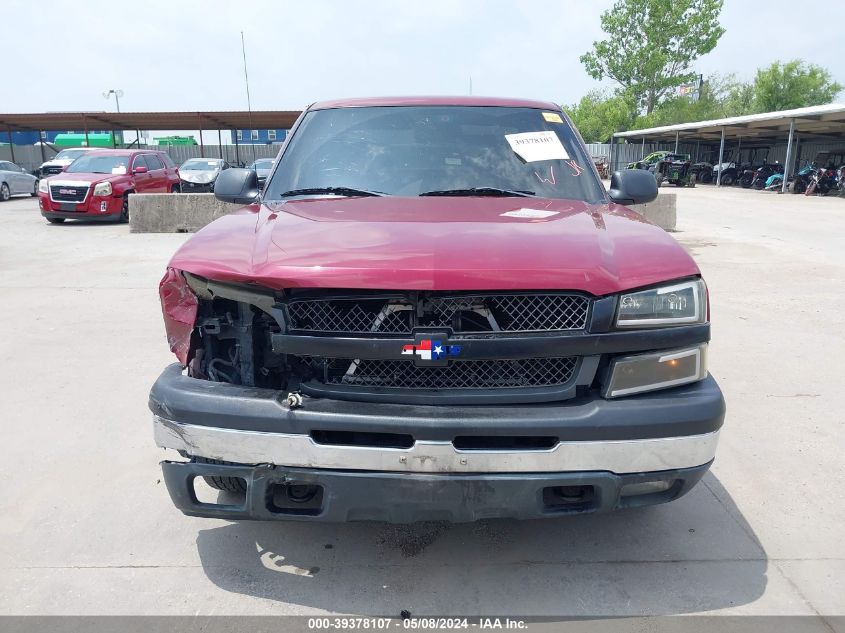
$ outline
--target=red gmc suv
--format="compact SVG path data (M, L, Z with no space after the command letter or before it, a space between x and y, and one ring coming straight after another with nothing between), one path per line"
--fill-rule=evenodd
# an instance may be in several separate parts
M229 169L214 184L217 198L247 206L204 227L176 252L159 287L168 342L178 361L163 372L149 393L156 443L184 458L161 463L172 502L187 515L229 519L467 521L491 517L552 517L668 502L685 494L701 479L713 460L725 409L721 391L706 369L710 334L708 290L693 259L670 235L624 205L652 201L658 194L653 174L637 170L616 171L606 192L578 133L556 104L513 99L416 97L323 102L309 107L294 126L261 192L255 170ZM200 477L225 493L215 502L200 501L194 483Z
M180 179L176 166L166 153L159 151L98 150L87 152L68 165L62 173L40 180L38 196L42 216L52 223L61 223L68 219L129 221L128 196L132 193L174 193L179 191Z

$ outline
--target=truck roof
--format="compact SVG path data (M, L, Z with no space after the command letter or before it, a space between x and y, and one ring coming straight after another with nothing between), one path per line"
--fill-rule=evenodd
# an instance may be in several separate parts
M512 107L524 107L556 111L560 111L560 106L552 102L534 100L510 98L470 96L401 96L399 97L374 97L339 99L318 102L310 106L309 110L314 110L349 107L396 106L489 106Z

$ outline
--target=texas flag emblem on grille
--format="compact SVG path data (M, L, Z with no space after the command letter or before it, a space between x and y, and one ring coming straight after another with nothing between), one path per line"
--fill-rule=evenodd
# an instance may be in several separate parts
M461 350L461 346L451 345L443 345L440 340L422 339L418 344L403 345L402 352L403 355L413 355L425 360L439 360L445 357L453 356L458 356Z

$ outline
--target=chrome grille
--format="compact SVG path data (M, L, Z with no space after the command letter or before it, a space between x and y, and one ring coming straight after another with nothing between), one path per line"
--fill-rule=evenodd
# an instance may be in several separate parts
M406 297L387 298L379 297L296 299L287 303L291 330L324 333L362 334L366 333L409 334L416 327L449 327L456 333L500 331L505 332L537 332L582 330L586 328L590 302L585 296L571 294L519 294L451 295L434 294L412 298Z
M42 168L41 172L43 176L55 175L61 173L65 167L57 165L55 166L49 166Z
M89 187L85 186L57 185L50 185L50 193L52 200L60 202L74 202L78 203L84 201L87 195Z
M324 384L411 390L472 389L488 389L545 387L565 385L572 380L578 363L576 357L522 359L518 360L454 360L444 367L421 367L408 360L363 360L331 358L299 357L299 361L311 372L312 378Z

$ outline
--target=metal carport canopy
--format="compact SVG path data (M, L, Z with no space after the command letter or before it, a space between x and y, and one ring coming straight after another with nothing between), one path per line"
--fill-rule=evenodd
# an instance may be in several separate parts
M0 114L0 131L77 130L81 131L98 129L113 130L181 130L201 129L206 130L229 129L290 129L301 111L205 111L183 112L92 112L57 112L35 113Z
M704 121L628 131L614 134L614 138L635 139L647 138L653 140L675 140L676 135L686 139L721 141L723 128L726 138L736 138L760 140L784 140L789 132L791 122L794 120L794 131L807 136L845 136L845 104L832 104Z
M784 165L785 176L782 181L781 192L787 192L789 176L792 172L792 148L795 135L814 138L835 137L845 138L845 104L833 104L749 115L621 132L613 135L613 139L641 139L644 147L647 140L674 139L676 150L681 136L686 140L719 141L718 166L723 163L726 140L732 138L756 141L775 141L787 138L787 150ZM720 176L715 184L721 187L722 181ZM611 158L613 150L615 143L611 147Z

